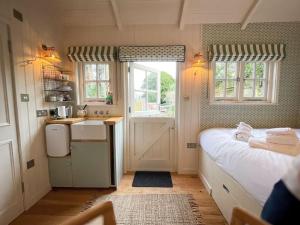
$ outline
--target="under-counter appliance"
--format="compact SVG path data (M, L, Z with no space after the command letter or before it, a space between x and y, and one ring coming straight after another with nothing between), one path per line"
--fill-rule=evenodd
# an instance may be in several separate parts
M70 140L69 127L68 125L60 124L50 124L46 126L46 138L47 152L48 156L53 157L63 157L69 154L70 152Z

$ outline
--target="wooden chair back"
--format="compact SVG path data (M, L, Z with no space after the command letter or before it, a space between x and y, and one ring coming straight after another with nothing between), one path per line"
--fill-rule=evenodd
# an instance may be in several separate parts
M266 225L270 225L270 224L253 215L241 208L235 207L233 210L231 222L231 225Z
M97 205L96 205L90 208L67 221L60 225L82 225L86 224L95 225L116 225L115 217L113 209L112 201L108 201L101 204Z

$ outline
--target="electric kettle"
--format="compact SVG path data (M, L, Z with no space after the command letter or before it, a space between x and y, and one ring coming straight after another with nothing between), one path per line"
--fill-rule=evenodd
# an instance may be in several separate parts
M66 118L66 107L64 106L60 106L55 109L55 113L57 118L62 118L60 119Z

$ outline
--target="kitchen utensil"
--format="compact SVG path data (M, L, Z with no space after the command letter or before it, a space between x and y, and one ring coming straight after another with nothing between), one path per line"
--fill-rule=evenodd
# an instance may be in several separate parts
M80 109L78 110L77 111L77 116L80 117L85 117L87 114L87 110Z
M60 90L65 91L72 91L72 87L67 85L63 86L60 88Z
M48 98L50 102L56 102L57 100L57 99L56 95L49 95Z
M57 95L57 101L62 101L60 102L64 101L64 96L63 95L59 95L58 97Z

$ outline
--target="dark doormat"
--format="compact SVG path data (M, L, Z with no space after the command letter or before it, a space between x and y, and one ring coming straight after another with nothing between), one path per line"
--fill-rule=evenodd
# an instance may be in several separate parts
M132 185L134 187L173 187L172 180L170 172L163 172L143 171L136 171Z

